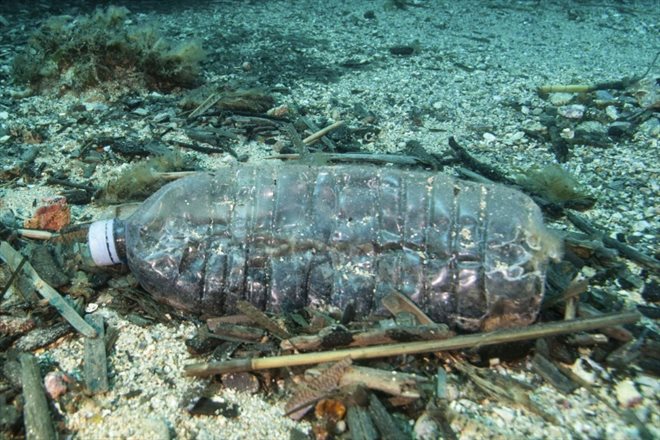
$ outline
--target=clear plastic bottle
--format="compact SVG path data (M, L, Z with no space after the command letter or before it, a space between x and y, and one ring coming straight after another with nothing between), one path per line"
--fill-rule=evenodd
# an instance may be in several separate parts
M547 260L561 257L560 241L544 227L540 210L528 196L504 186L470 183L437 173L349 165L330 167L291 165L283 166L240 166L202 173L170 183L154 194L128 219L96 222L89 229L90 254L98 266L126 262L144 288L159 300L196 314L219 315L235 313L237 300L246 300L266 311L288 311L304 307L330 305L343 308L352 303L359 315L386 314L380 300L394 289L406 295L435 320L470 330L530 324L535 319L543 294Z

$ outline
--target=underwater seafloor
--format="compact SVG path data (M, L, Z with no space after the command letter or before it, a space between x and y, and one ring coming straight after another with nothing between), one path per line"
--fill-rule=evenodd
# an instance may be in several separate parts
M476 158L514 175L556 164L574 177L572 190L596 203L581 213L612 236L651 256L658 256L660 123L658 114L660 62L653 62L660 48L660 10L656 1L506 1L502 0L430 1L201 1L186 2L120 1L111 4L129 8L112 26L144 26L157 32L139 34L155 48L163 41L195 43L178 53L174 42L153 65L137 58L90 72L77 64L91 63L88 49L75 48L54 61L29 48L31 37L51 15L67 15L59 32L80 37L78 18L110 4L105 2L69 1L0 4L0 215L4 227L22 227L45 201L66 193L73 225L113 215L113 206L138 199L151 171L206 170L236 162L259 163L276 154L296 152L286 131L253 118L258 113L272 118L309 119L318 129L342 120L344 125L328 136L339 153L397 153L423 150L444 164L442 172L454 173L461 164L441 161L453 156L447 142L452 136ZM307 438L311 421L295 422L284 416L283 403L291 385L282 380L254 393L233 391L209 380L183 377L183 365L201 360L187 351L185 341L196 333L196 322L174 319L139 325L113 306L113 290L127 275L118 274L97 290L79 279L63 283L62 292L78 292L84 304L119 331L109 358L110 391L90 397L72 389L51 401L51 410L62 438L202 439ZM660 437L657 366L632 364L616 368L596 359L597 346L576 347L569 367L591 385L563 395L530 370L530 355L510 362L492 360L492 371L534 385L528 397L553 416L544 418L518 405L487 396L448 365L449 426L457 438L573 438L626 439ZM633 333L657 349L658 272L621 258L626 276L593 280L586 295L604 292L617 298L617 307L641 308L646 312ZM81 376L84 338L73 333L35 351L44 369ZM190 415L188 403L201 394L238 405L240 415ZM16 398L16 386L7 370L12 345L2 344L3 374L0 387L6 405ZM191 123L189 113L214 94L233 97L228 101ZM539 93L539 86L548 85L604 85L594 90ZM118 188L91 196L88 188L102 188L131 169L139 170ZM576 230L564 217L548 221L555 230ZM3 418L2 432L20 439L21 430ZM620 415L632 411L645 430ZM54 35L42 31L40 51ZM580 268L586 277L599 271L587 266ZM340 426L332 436L350 439ZM3 264L2 287L10 280ZM0 314L9 316L6 296ZM297 130L307 135L315 131L308 126ZM538 184L551 187L553 179Z

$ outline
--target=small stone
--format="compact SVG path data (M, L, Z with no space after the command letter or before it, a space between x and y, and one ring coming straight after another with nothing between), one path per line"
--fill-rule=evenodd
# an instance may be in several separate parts
M131 112L133 113L140 116L145 116L149 114L149 111L146 109L142 107L140 107L135 109Z
M614 122L608 126L607 133L611 136L616 137L620 137L630 133L632 128L632 124L630 122L618 121Z
M168 112L162 112L154 116L153 121L155 123L162 123L169 120L170 119L172 115Z
M615 388L615 392L617 400L619 403L619 405L625 408L630 408L635 406L642 402L643 398L635 386L631 379L625 379L617 384Z
M584 105L576 104L569 105L563 106L558 108L558 114L563 117L569 119L581 119L584 115L586 108Z
M606 136L606 127L599 122L595 121L586 121L579 124L575 129L576 133L582 136L591 136L593 137Z
M48 372L44 378L44 386L46 391L50 397L54 400L56 400L67 392L68 388L67 383L70 381L64 373L60 372Z
M609 118L614 121L618 119L619 117L619 113L616 107L611 105L606 107L605 112L608 117Z
M567 127L560 132L560 137L567 140L572 139L575 137L575 131Z
M496 140L496 136L494 134L487 132L483 134L483 139L488 143L494 142Z
M660 137L660 120L657 118L651 118L646 121L638 126L639 132L643 133L649 137L655 138Z
M595 93L595 100L596 102L601 104L610 103L614 102L615 100L614 96L612 94L605 90L597 90Z
M560 106L565 105L571 102L574 97L574 94L570 93L551 93L549 96L549 102L555 106Z
M5 120L9 118L9 113L6 111L0 111L0 119Z

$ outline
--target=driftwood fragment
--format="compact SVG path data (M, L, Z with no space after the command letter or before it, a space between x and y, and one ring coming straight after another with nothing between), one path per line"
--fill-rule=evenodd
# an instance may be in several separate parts
M245 342L254 342L258 341L263 337L264 333L262 329L242 325L230 324L216 324L209 335L210 336L228 341Z
M385 407L375 395L372 392L369 396L369 404L368 411L377 428L380 433L380 438L384 440L402 440L410 438L404 434Z
M108 373L104 321L102 316L98 314L87 314L84 319L96 330L99 337L85 339L84 362L84 381L88 392L93 395L106 392L109 388L108 383Z
M367 367L353 365L347 368L344 372L339 382L339 387L345 387L355 385L362 385L369 389L383 392L391 395L412 398L418 398L422 395L419 388L422 383L429 381L425 377L413 374L394 371L390 371Z
M271 334L280 339L286 339L290 337L287 331L284 329L262 311L257 308L249 302L241 300L237 302L237 306L238 310L249 318L255 324L271 333Z
M459 336L445 340L416 342L361 348L351 348L326 352L289 355L260 358L253 358L235 359L227 361L189 364L184 367L184 374L189 376L205 377L223 373L296 366L335 361L349 357L353 359L367 359L407 354L412 354L445 351L484 346L534 339L582 331L598 329L635 322L642 316L636 310L593 318L537 324L523 328L506 329L483 333Z
M22 336L14 342L14 348L20 351L32 351L50 344L61 337L70 333L71 333L71 326L66 323L62 322L47 327L37 328Z
M36 358L31 353L23 353L19 356L21 367L21 377L24 403L24 419L26 438L33 440L47 440L56 439L56 435L49 410L42 378Z
M375 440L379 438L378 433L367 409L357 405L352 405L348 407L346 419L347 423L352 439L357 440Z
M86 337L97 337L96 332L57 291L47 284L37 273L29 262L25 262L23 266L23 271L32 283L34 287L49 303L52 306L78 331ZM11 247L8 243L3 241L0 245L0 256L8 265L13 271L17 268L23 259L22 255Z
M402 312L406 312L412 314L419 324L426 325L435 323L415 304L408 298L399 292L394 291L383 297L382 302L383 306L391 313L395 316Z
M660 261L618 240L611 237L605 233L603 228L589 221L584 217L574 212L566 210L566 217L578 228L584 232L597 238L603 241L606 246L616 249L620 254L629 259L657 273L660 273Z
M562 393L569 394L575 390L578 386L578 385L567 377L548 359L539 353L536 353L532 360L532 366L533 370Z
M613 339L623 342L627 342L633 339L632 333L620 325L610 326L602 328L602 333ZM580 317L585 318L596 318L594 317L604 316L604 314L589 304L581 302L578 307L578 313Z

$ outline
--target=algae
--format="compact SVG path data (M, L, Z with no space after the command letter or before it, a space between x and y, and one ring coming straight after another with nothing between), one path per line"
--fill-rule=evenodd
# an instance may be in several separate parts
M516 177L516 182L527 190L543 197L551 202L563 205L590 207L595 202L586 190L573 175L557 164L553 164L542 167L535 166L528 169Z
M123 7L110 6L104 9L97 9L93 14L75 17L67 16L54 16L46 20L29 38L27 44L13 60L12 71L15 82L29 85L38 91L79 91L111 81L123 81L131 88L145 87L150 89L167 91L177 87L194 87L200 84L199 65L204 58L204 52L199 42L187 41L176 44L168 41L151 25L130 25L130 11Z

